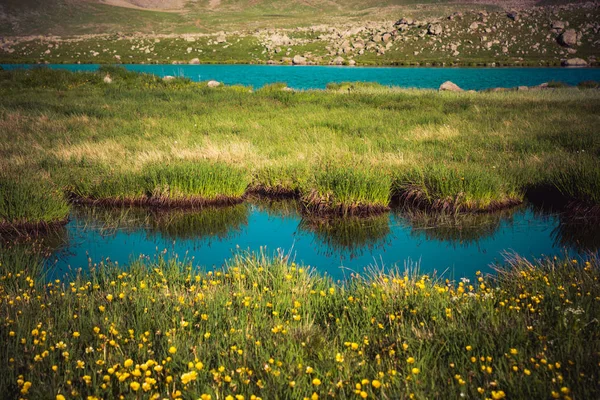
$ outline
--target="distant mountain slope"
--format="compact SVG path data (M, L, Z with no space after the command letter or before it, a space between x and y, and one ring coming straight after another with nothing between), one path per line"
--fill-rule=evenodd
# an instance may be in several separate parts
M453 10L467 7L494 9L533 5L537 2L564 3L566 0L1 0L0 5L0 36L44 34L65 35L122 32L163 33L214 32L221 30L238 30L271 27L275 28L303 26L347 19L358 20L389 19L391 15L406 13L413 15L443 15Z

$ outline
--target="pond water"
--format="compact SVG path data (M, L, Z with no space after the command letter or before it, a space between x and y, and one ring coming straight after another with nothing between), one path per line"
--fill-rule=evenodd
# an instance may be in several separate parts
M532 68L528 67L502 68L477 68L367 67L307 66L228 65L122 65L129 70L155 74L159 76L184 76L196 81L217 80L228 85L239 84L258 88L274 82L284 82L295 89L324 89L329 82L357 81L376 82L384 85L417 88L437 89L445 81L450 80L466 90L479 90L498 87L534 86L545 82L558 81L573 85L583 81L592 80L600 81L600 68ZM50 64L46 67L76 71L96 71L100 66L93 64ZM36 65L2 64L3 69L26 68L38 67Z
M343 279L353 272L363 272L365 267L374 266L386 268L397 266L402 270L408 265L418 265L421 273L442 273L448 278L473 277L476 271L493 272L492 264L503 261L511 251L528 258L568 254L575 257L590 251L598 251L600 229L596 226L587 226L580 221L569 221L557 214L545 214L526 207L491 214L468 216L436 216L395 212L367 219L354 218L326 220L302 217L296 202L272 202L268 203L246 203L232 207L199 211L152 212L137 209L113 210L93 208L79 209L74 212L49 262L55 265L49 278L63 277L67 272L109 259L122 265L142 255L152 258L166 250L167 255L191 260L195 266L207 269L221 266L237 251L266 249L268 255L279 249L297 262L312 266L336 279Z

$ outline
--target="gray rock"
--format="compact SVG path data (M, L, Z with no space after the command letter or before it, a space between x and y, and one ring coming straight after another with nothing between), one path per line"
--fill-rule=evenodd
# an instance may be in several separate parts
M443 30L442 26L439 24L430 24L428 27L428 33L432 35L438 35L442 34Z
M507 13L507 17L512 20L515 21L519 21L520 19L520 18L519 14L515 11L511 11Z
M569 47L573 47L577 45L578 40L578 36L577 32L573 29L566 29L558 38L558 43L562 45L563 46Z
M292 60L292 63L295 65L306 65L306 58L299 55L295 55Z
M209 88L213 88L217 87L221 85L220 82L213 80L209 80L211 81L208 81L207 85Z
M588 62L580 58L573 58L571 59L563 60L562 65L566 67L584 67L588 66Z
M553 21L551 25L551 29L558 31L562 31L566 26L565 22L557 20L558 21Z
M103 78L104 83L109 84L111 84L113 81L111 77L107 74L104 78L104 80Z
M342 65L344 61L344 58L343 58L339 56L332 60L333 64L338 65Z
M439 87L439 91L446 91L457 92L461 92L464 90L457 85L450 81L446 81Z
M162 80L166 82L170 82L176 79L174 76L167 75L162 78Z
M190 60L189 64L195 65L200 64L200 62L199 58L195 58L191 60Z

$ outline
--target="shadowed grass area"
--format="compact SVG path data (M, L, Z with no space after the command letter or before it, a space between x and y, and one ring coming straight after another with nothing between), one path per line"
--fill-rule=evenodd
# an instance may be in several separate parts
M596 156L587 156L583 154L577 160L569 163L556 169L552 177L554 185L567 200L574 202L573 207L576 211L585 213L591 211L596 211L591 214L597 214L600 209L600 159Z
M280 84L258 92L242 86L209 88L206 84L180 80L168 83L152 76L132 73L113 68L94 73L73 74L54 70L0 71L0 87L4 89L0 104L0 167L7 170L17 166L24 171L42 171L64 191L99 202L177 205L196 199L198 205L225 199L238 201L243 194L257 193L272 196L294 196L302 198L308 212L347 215L386 211L392 198L399 198L406 205L453 213L490 211L522 202L539 185L556 188L550 197L561 197L573 207L585 203L590 211L599 201L597 181L600 138L593 129L599 123L600 92L593 89L566 88L495 93L439 93L429 90L409 90L357 83L352 90L283 91ZM107 73L112 77L112 84L103 82Z
M22 172L16 172L0 171L0 231L10 231L28 233L37 230L46 230L57 224L64 224L68 216L68 205L62 193L45 178L38 176L24 176Z
M365 398L516 398L598 398L598 360L599 266L596 258L582 264L569 260L547 260L534 263L515 257L493 277L474 275L474 281L453 282L408 271L375 271L340 284L288 260L283 255L239 254L222 270L199 272L189 263L162 258L138 261L124 268L104 264L84 275L74 276L71 284L66 281L46 282L35 273L35 261L1 252L0 259L4 269L0 281L3 350L0 359L5 368L0 377L0 389L6 397L53 398L59 394L71 399L86 396L108 397L169 396L175 393L182 398L225 398L229 396L301 399L307 397Z

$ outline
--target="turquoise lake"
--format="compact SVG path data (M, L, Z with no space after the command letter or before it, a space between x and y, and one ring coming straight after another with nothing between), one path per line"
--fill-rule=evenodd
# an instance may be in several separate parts
M526 207L485 215L457 216L443 218L398 212L367 219L309 220L302 216L294 202L275 202L268 204L247 203L231 207L198 211L158 212L136 209L123 210L79 209L74 212L69 223L60 234L49 264L55 265L49 278L62 277L67 272L109 259L122 265L140 256L155 257L162 252L190 260L199 268L208 269L221 266L237 251L258 251L265 247L267 253L283 252L299 263L312 266L336 279L343 279L353 272L361 272L368 266L388 268L396 266L403 270L408 265L418 265L421 273L438 273L450 278L473 277L476 271L493 272L492 264L504 262L506 256L513 252L528 258L569 255L575 257L598 251L600 227L586 225L584 221L570 221L557 214L548 214Z
M551 81L559 81L572 85L591 80L600 81L600 69L596 68L446 68L373 67L295 66L239 65L121 65L129 70L154 74L160 76L184 76L196 81L217 80L228 85L239 84L258 88L274 82L284 82L295 89L324 89L329 82L357 81L376 82L384 85L411 88L437 89L443 82L450 80L466 90L479 90L498 87L532 86ZM78 71L96 71L100 65L88 64L50 64L45 67ZM3 64L4 69L40 67L36 65Z

